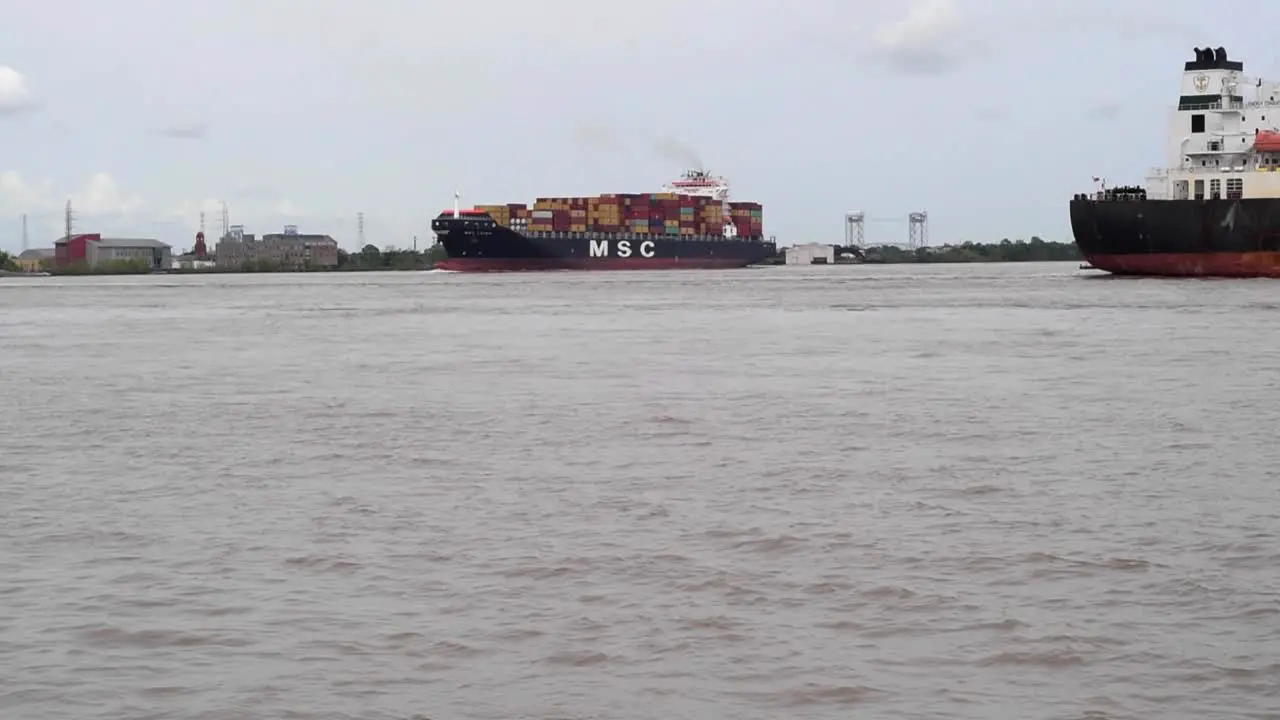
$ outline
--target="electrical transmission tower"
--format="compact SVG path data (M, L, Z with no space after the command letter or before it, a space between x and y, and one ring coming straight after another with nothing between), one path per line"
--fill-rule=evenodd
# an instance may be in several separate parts
M863 247L865 240L865 216L862 211L845 213L845 247Z
M28 218L25 212L22 216L22 252L25 253L29 248L28 225Z
M910 213L908 217L909 231L908 248L914 250L928 246L928 214L924 211Z
M65 208L65 237L68 241L73 237L74 217L71 198L68 198Z
M221 237L228 237L231 231L231 227L229 221L229 213L226 201L221 201Z
M357 212L357 239L358 247L362 249L365 247L366 243L365 237L364 216L364 212Z

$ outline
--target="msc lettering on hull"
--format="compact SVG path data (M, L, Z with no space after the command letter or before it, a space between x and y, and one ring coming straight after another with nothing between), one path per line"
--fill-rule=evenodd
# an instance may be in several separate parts
M610 257L609 240L590 240L590 257ZM628 239L616 242L615 253L616 257L624 258L631 257L633 253L632 243ZM639 243L639 256L646 258L654 258L654 242L646 240Z

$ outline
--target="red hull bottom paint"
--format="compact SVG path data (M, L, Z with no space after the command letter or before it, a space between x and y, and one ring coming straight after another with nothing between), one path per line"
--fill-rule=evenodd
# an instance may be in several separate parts
M436 263L437 269L466 272L507 272L561 270L660 270L683 269L727 269L744 267L750 263L744 260L728 258L608 258L576 259L572 258L446 258Z
M1276 278L1280 278L1280 252L1225 253L1174 253L1113 255L1107 254L1088 254L1085 259L1095 268L1120 275L1134 275L1178 277Z

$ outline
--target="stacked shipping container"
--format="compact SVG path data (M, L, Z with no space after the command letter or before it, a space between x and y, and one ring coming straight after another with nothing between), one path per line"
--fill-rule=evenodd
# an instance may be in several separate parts
M754 202L730 202L730 214L738 235L744 237L759 237L763 236L762 219L762 205Z
M669 193L647 194L608 194L592 197L554 198L538 198L531 209L522 204L476 206L477 210L485 211L500 225L537 232L614 233L623 232L652 235L681 236L697 236L720 235L725 221L723 203L710 198ZM741 237L762 237L762 204L736 201L729 204L730 218Z
M530 222L530 213L526 205L513 203L504 205L479 205L474 209L486 212L499 224L509 227L523 229L527 228Z

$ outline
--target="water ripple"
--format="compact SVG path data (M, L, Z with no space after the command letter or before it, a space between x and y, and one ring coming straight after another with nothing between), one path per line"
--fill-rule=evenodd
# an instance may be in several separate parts
M23 280L0 287L0 567L0 713L25 720L250 717L381 720L819 718L972 719L1264 718L1279 706L1280 488L1269 478L1279 462L1280 388L1273 367L1280 341L1265 331L1276 308L1270 283L1089 282L1065 265L1042 266L805 268L716 273L613 273L478 277L434 273Z

